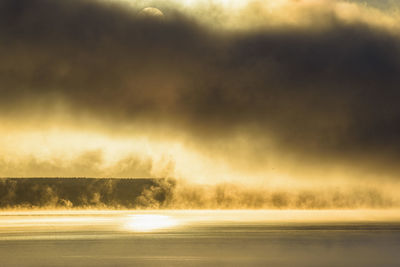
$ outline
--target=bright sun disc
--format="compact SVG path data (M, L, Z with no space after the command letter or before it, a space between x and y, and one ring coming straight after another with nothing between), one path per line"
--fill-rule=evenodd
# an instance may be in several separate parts
M172 218L168 216L160 215L132 215L126 224L125 226L126 228L132 231L144 232L168 228L176 226L178 224L177 221Z

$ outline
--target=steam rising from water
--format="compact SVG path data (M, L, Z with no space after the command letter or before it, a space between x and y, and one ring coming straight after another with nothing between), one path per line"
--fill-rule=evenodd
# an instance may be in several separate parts
M24 179L0 179L0 208L7 209L39 208L73 208L148 209L335 209L358 208L391 208L400 207L399 198L395 196L371 187L343 188L334 189L330 188L295 189L290 191L282 189L255 188L230 184L204 185L189 184L182 181L163 179L112 179L68 178L60 179L30 178Z
M178 179L142 188L139 195L119 198L113 190L114 182L87 182L76 199L53 185L29 185L25 195L12 180L3 183L2 207L90 206L164 208L307 208L362 207L390 207L398 203L395 193L399 191L400 131L399 85L400 81L400 46L398 5L387 7L365 5L357 1L323 1L304 0L194 1L34 0L2 0L0 8L0 177L7 177L83 177L170 177ZM164 14L162 19L141 16L139 12L150 5Z

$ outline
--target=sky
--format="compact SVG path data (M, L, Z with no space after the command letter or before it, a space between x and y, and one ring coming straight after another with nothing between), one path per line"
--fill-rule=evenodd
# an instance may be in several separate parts
M137 1L132 0L1 0L0 9L0 177L169 177L200 183L236 183L291 188L368 186L394 192L399 189L400 131L400 90L400 15L397 1L285 0L246 1L206 0ZM149 7L157 8L156 13L142 10Z

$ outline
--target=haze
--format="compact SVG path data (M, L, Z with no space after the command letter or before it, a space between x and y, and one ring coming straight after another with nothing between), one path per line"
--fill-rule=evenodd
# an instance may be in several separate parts
M400 18L396 1L314 1L310 0L250 1L152 1L75 0L63 1L40 0L2 0L0 8L0 177L148 177L176 179L179 183L172 207L192 207L221 208L216 203L218 189L233 197L232 207L248 207L239 199L276 192L291 197L305 191L330 203L351 203L352 199L363 199L362 204L348 207L399 207L400 113L399 99L400 69ZM141 15L141 10L150 7L159 10L163 16ZM342 202L330 202L339 193Z

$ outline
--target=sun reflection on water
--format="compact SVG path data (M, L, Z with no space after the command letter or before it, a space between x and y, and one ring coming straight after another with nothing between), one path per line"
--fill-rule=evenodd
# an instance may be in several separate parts
M178 225L178 221L173 218L169 216L163 215L153 215L145 214L147 215L141 214L143 215L135 215L129 216L129 221L125 224L125 228L131 231L142 232L147 232L151 231L164 229L174 227Z

